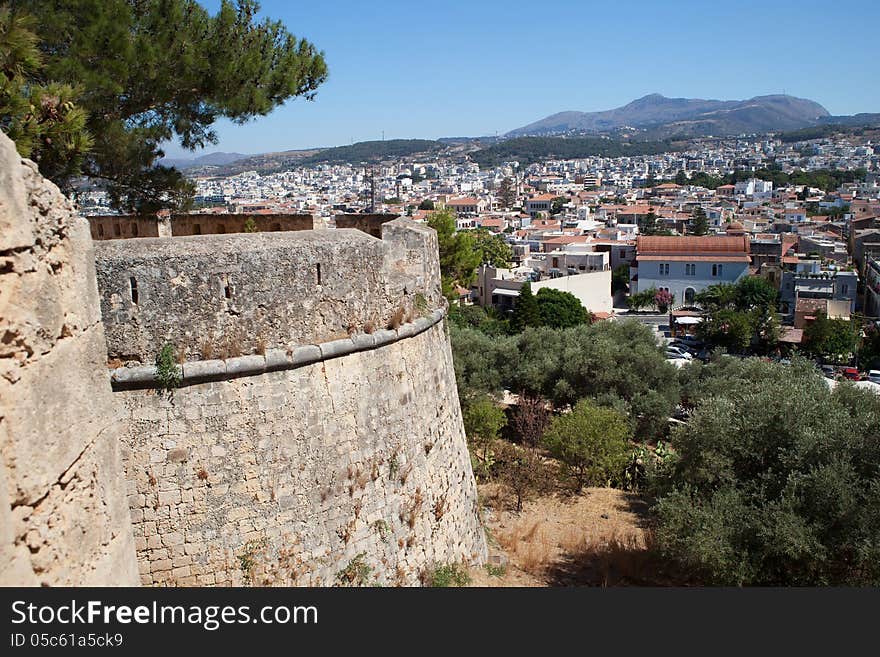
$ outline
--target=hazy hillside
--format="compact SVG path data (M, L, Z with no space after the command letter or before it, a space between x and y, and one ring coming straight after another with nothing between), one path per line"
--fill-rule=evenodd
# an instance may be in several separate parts
M600 137L563 138L559 137L521 137L504 141L471 153L470 158L484 168L498 165L506 161L517 161L524 165L548 158L573 159L595 156L611 157L645 155L678 150L678 145L668 141L662 142L633 142L629 143Z
M396 139L392 140L358 142L351 145L325 149L297 163L304 166L328 163L349 163L356 164L362 162L378 161L387 158L401 157L424 153L432 153L443 149L444 145L438 141L417 139Z
M230 164L236 161L249 157L248 155L237 153L215 152L192 158L162 158L158 163L167 166L172 166L182 170L204 166L220 166Z
M816 124L820 118L830 116L825 108L810 100L781 95L762 96L742 101L733 100L727 101L678 98L667 98L659 94L651 94L621 107L601 112L584 112L570 111L558 113L509 132L507 136L543 135L608 131L623 127L632 127L646 129L652 132L651 136L720 134L718 135L796 129Z

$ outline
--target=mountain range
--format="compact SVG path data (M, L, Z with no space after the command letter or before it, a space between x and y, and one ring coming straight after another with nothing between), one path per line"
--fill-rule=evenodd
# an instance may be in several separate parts
M159 160L159 164L165 166L174 167L181 170L206 166L223 166L251 156L238 153L212 152L207 154L191 158L172 158L166 157Z
M507 133L507 137L602 133L634 129L643 133L645 138L655 139L712 135L720 136L794 130L830 121L831 115L823 106L813 101L786 95L759 96L746 100L713 100L678 98L669 98L655 92L614 109L596 112L568 111L557 113Z

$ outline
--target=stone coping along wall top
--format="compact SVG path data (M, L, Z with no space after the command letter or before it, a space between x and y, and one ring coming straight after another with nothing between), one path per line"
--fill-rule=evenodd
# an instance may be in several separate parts
M416 309L437 308L442 302L436 232L402 217L382 225L382 240L355 229L344 229L95 241L97 277L109 359L150 364L168 342L184 360L207 360L253 354L300 344L313 344L356 332L370 333L389 324L397 312L409 317Z
M257 375L270 371L292 369L362 351L374 349L420 334L440 322L447 314L442 307L428 315L402 325L397 330L387 329L377 330L371 334L363 333L347 338L315 344L302 345L289 349L269 349L263 354L250 355L231 358L224 360L217 359L186 362L181 365L181 386L218 380ZM117 367L109 372L113 390L157 387L159 383L156 366Z

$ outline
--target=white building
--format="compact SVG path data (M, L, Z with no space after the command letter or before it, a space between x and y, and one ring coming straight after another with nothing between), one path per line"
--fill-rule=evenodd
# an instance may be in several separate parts
M638 237L637 242L636 266L631 268L631 293L653 288L667 290L675 296L674 305L692 304L696 294L714 284L733 284L747 275L750 262L750 241L748 236L670 237Z

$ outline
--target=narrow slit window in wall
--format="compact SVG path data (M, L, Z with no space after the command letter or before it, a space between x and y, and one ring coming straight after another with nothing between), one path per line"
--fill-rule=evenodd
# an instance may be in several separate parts
M201 225L199 224L195 224L193 228L193 234L197 235L201 235L202 234Z
M322 283L321 267L320 263L316 263L317 285L321 285Z
M133 304L138 304L139 299L138 288L136 278L130 276L129 280L131 300Z
M233 294L233 287L230 282L227 276L223 277L224 290L224 294L226 299L231 299Z
M131 234L136 237L137 237L139 233L138 231L138 227L136 222L132 222L131 225Z

